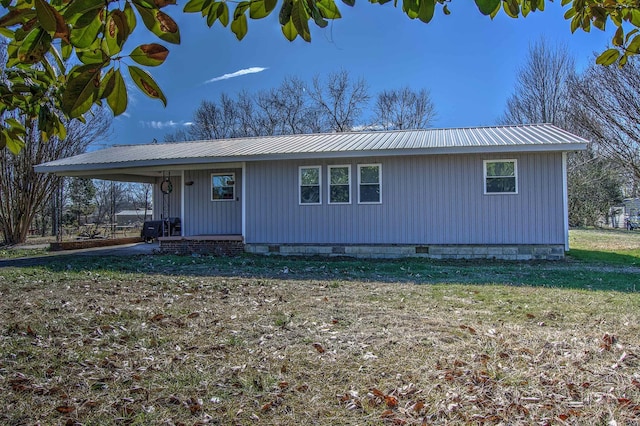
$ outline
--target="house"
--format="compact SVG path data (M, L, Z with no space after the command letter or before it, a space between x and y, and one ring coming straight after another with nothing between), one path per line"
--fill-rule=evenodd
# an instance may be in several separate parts
M612 206L609 210L609 214L606 220L606 225L607 225L613 228L625 228L628 230L640 229L640 198L625 198L620 205Z
M569 151L584 150L588 141L548 124L531 125L275 136L161 144L118 146L37 165L37 172L154 184L154 219L180 217L182 235L161 237L160 244L162 250L186 252L206 250L221 253L244 251L252 253L311 254L381 257L417 256L435 258L559 259L568 248L566 156Z

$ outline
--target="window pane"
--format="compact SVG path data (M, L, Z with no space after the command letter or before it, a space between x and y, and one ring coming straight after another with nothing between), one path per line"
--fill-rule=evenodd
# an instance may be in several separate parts
M301 193L301 203L305 204L310 203L320 203L320 190L319 186L304 186L300 188Z
M508 176L515 176L515 162L486 162L487 172L487 177L497 176L501 177Z
M360 168L360 183L379 183L379 166L365 166Z
M348 167L341 167L339 168L330 168L330 182L332 185L336 184L345 185L349 185L349 176Z
M380 186L377 184L373 185L360 185L360 197L359 201L364 203L369 202L380 202Z
M230 200L234 199L233 188L234 187L214 187L213 189L212 198L215 200Z
M516 184L515 177L505 177L503 178L487 178L486 185L486 192L489 193L512 192L516 192Z
M350 201L349 196L349 185L337 185L331 187L330 192L330 203L347 203Z
M314 167L315 168L301 168L301 185L319 185L319 169Z
M233 181L233 177L230 175L217 175L212 177L213 186L215 187L228 186L232 186L228 183Z

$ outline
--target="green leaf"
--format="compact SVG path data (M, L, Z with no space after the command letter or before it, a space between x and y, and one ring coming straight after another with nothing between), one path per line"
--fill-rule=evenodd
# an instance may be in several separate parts
M97 13L93 20L88 25L77 28L74 27L71 32L71 44L79 49L84 49L88 48L94 44L98 39L98 35L102 28L102 23Z
M115 86L115 72L114 68L110 68L104 76L100 84L98 99L102 99L107 98L112 92Z
M630 20L631 24L637 27L640 27L640 10L639 10L636 8L632 9L631 8L630 14L631 12Z
M355 0L342 0L344 4L345 4L352 7L355 5Z
M290 41L294 41L298 34L294 25L292 21L290 19L286 24L282 26L282 31L284 36Z
M51 36L45 31L39 28L35 28L29 32L19 48L17 57L19 61L25 64L33 64L39 62L48 51L51 44Z
M292 10L291 20L294 25L297 32L305 41L310 42L311 40L310 32L308 24L309 16L304 6L303 0L294 0Z
M113 78L114 82L113 89L107 98L107 102L113 113L115 117L125 112L128 102L126 85L119 69L115 71Z
M475 0L475 2L477 6L481 13L485 15L489 15L496 10L500 6L501 0Z
M14 155L18 155L23 148L25 147L25 143L21 136L11 135L3 129L2 133L4 137L3 136L3 141L1 145L5 145Z
M100 76L102 68L98 65L92 65L75 66L70 72L66 89L63 94L62 103L62 110L72 118L77 118L89 110L94 102L98 99L100 84Z
M153 33L163 40L175 44L180 44L180 34L178 26L170 16L160 10L154 9L149 9L141 6L136 2L134 4L146 27Z
M269 15L272 11L275 6L274 2L270 0L255 0L251 1L249 9L249 15L251 19L261 19Z
M432 19L434 15L435 9L435 0L421 0L420 5L418 13L418 17L421 21L425 23L429 23Z
M130 75L134 82L139 88L143 93L152 98L158 99L166 106L167 102L166 98L161 90L157 84L153 79L149 73L135 66L130 66L128 67Z
M614 46L620 46L623 44L624 32L622 27L618 27L612 39L612 42Z
M56 30L57 26L56 12L57 13L53 7L43 0L35 0L35 5L36 13L40 26L46 31L53 34Z
M105 62L109 57L106 57L101 49L94 49L90 50L81 51L77 52L77 57L82 63L87 65L92 64L101 64Z
M219 20L224 27L228 26L229 20L229 11L228 6L226 2L220 2L218 8L217 15Z
M231 26L232 31L236 36L238 40L242 40L246 34L248 30L247 21L246 15L242 14L237 18L232 21Z
M636 54L640 53L640 35L636 35L628 45L626 49L628 51L632 53Z
M127 21L127 25L129 29L129 33L132 34L137 24L137 20L135 14L132 7L131 6L128 2L125 4L124 13Z
M616 49L608 49L597 57L596 62L598 64L607 66L612 64L619 58L620 54L620 52Z
M322 14L326 19L337 19L341 18L340 12L337 6L333 0L321 0L316 3L318 8Z
M72 53L73 53L73 46L69 43L63 41L61 45L61 51L62 59L66 61L70 58Z
M89 25L105 7L105 2L100 0L73 0L64 11L63 15L66 21L71 24L77 29Z
M203 10L205 1L203 0L189 0L185 5L183 9L184 13L192 13L199 12Z
M165 61L169 53L169 50L160 44L151 43L153 44L144 44L137 47L131 52L130 57L136 62L142 65L149 66L159 66Z
M517 0L505 0L503 4L503 9L507 15L513 18L517 18L519 16L520 10L519 4Z
M104 43L106 46L107 55L112 56L118 54L122 49L124 43L130 34L126 16L121 10L113 10L107 18L104 31Z
M288 23L290 22L293 4L293 0L284 0L281 9L279 13L279 21L282 26L284 26ZM297 32L296 35L297 37Z

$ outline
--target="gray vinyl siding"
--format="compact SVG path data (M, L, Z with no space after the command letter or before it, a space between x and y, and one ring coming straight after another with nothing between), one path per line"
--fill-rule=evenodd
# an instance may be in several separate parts
M184 171L185 182L193 181L193 185L185 186L185 218L183 222L184 235L190 236L201 235L215 235L242 234L242 196L241 192L242 186L242 169L217 169L215 170L200 170ZM227 173L230 172L235 173L235 200L229 201L212 201L212 188L211 177L212 173Z
M172 192L166 196L169 197L169 217L181 217L181 177L178 175L171 175L169 178L172 184ZM158 177L153 188L153 219L158 220L163 219L163 194L160 189L160 185L163 179Z
M247 163L246 243L382 244L564 244L564 230L562 153L535 153L531 154L513 154L443 155L341 159L322 161L280 161ZM483 163L485 159L516 159L518 163L518 194L500 195L484 195ZM382 204L358 204L358 164L380 163L382 167ZM298 205L298 167L304 165L322 165L322 205ZM351 205L330 205L327 198L328 180L327 165L351 164Z

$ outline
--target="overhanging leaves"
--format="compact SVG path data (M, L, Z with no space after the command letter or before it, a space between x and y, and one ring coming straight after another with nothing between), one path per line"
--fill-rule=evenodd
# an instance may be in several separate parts
M169 50L160 44L153 43L151 44L144 44L139 46L131 52L130 57L136 62L142 65L149 66L159 66L165 61L169 53Z
M475 0L475 2L477 6L481 13L485 15L489 15L493 13L495 10L499 8L502 0Z
M98 98L100 83L101 66L92 64L75 67L70 71L69 79L62 98L62 110L71 118L76 118L87 112Z
M167 101L165 96L157 84L148 72L139 68L135 66L129 66L128 68L131 77L140 90L148 96L152 98L159 99L166 107Z

